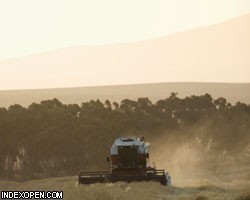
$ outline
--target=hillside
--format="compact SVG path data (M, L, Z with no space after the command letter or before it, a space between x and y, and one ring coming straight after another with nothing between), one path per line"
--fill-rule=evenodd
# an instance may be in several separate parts
M238 101L249 104L250 102L250 83L245 84L235 83L156 83L154 84L145 84L129 85L111 86L89 87L68 88L52 89L22 90L4 91L0 91L0 107L7 107L12 104L20 104L24 106L27 106L34 102L39 102L43 100L57 98L64 103L68 104L77 103L79 104L87 101L99 99L104 102L107 99L118 102L126 98L137 100L138 97L148 97L154 102L158 100L166 98L173 92L178 92L178 97L183 97L193 95L201 95L207 93L211 94L214 99L220 97L224 97L230 102L234 104Z
M250 72L250 60L249 56L250 50L250 13L222 23L194 29L150 40L120 44L93 46L85 46L71 47L23 57L0 61L0 68L5 70L1 71L0 90L6 89L27 88L61 88L66 87L103 85L148 83L171 82L233 82L237 83L250 82L249 76Z

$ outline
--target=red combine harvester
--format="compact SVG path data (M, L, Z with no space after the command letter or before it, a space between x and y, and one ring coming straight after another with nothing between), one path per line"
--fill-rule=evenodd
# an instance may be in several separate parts
M140 138L117 138L111 148L110 153L110 157L107 158L107 162L108 162L111 168L107 171L97 171L79 172L79 184L105 183L115 182L122 181L129 182L154 181L159 182L163 185L171 185L171 178L168 173L163 169L158 169L149 166L149 151L150 143L144 141L144 137Z

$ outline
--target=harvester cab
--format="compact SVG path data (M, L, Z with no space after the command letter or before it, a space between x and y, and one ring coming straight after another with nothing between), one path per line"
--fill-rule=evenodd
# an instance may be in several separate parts
M112 182L123 181L127 182L140 181L155 181L159 182L163 185L171 185L171 178L168 173L163 169L157 169L149 166L149 151L150 143L144 141L144 137L139 138L117 138L113 144L110 150L110 155L107 159L109 170L105 171L79 172L79 184L87 184L99 182Z
M137 138L138 139L128 138L117 138L111 148L110 152L111 158L111 168L113 172L118 171L123 171L135 169L139 169L146 168L148 163L149 151L149 144L147 145L142 141Z

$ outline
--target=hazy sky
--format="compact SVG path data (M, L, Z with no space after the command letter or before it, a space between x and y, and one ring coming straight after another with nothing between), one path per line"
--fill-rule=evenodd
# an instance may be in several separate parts
M13 57L18 57L48 50L71 46L116 43L123 43L153 38L196 27L220 22L250 12L250 0L87 0L0 0L0 60Z
M101 71L103 76L111 74L114 70L107 66L99 66L92 68L83 67L77 71L72 70L72 64L68 66L64 63L67 67L53 66L53 61L48 65L41 66L41 65L23 66L22 63L9 67L4 66L3 61L15 58L67 47L86 45L104 45L122 43L128 43L155 38L186 30L218 23L231 19L244 14L250 13L250 0L87 0L0 0L0 90L9 89L38 88L79 86L117 84L144 82L171 81L212 81L217 82L224 81L235 82L233 81L245 82L249 69L244 68L241 72L245 78L244 80L234 76L234 70L231 70L231 76L227 77L228 69L224 65L225 71L218 71L218 78L212 74L206 73L205 69L200 71L206 75L206 78L197 79L195 76L186 78L184 73L184 79L180 79L180 76L175 76L186 70L191 71L191 69L168 69L176 72L168 77L162 73L153 75L150 71L155 72L154 68L145 70L144 66L140 66L134 71L148 71L151 73L145 74L145 78L138 79L136 73L131 79L131 73L126 71L129 66L122 67L122 65L116 69L117 74L107 79L94 79L96 73ZM166 69L162 69L165 74ZM126 72L125 75L121 72ZM162 79L156 77L163 77Z

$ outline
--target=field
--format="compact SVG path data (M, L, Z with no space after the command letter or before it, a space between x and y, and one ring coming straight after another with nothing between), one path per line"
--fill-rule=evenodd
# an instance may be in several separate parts
M186 200L250 200L250 165L248 160L234 161L225 160L221 163L208 163L205 165L197 162L191 157L195 155L194 150L189 150L185 149L186 154L181 150L173 155L174 159L171 158L171 165L166 163L161 163L158 161L164 158L158 156L156 160L158 163L158 168L166 168L167 165L172 179L172 186L167 187L163 186L156 182L141 182L127 183L123 182L111 183L98 183L90 185L79 185L77 176L50 178L23 182L7 181L0 181L0 190L18 190L25 191L29 190L36 191L64 191L64 199L71 199L76 200L80 199L93 200L135 200L139 199L150 200L158 199L165 200L175 200L179 199ZM186 160L182 158L186 156Z
M104 200L121 199L145 199L143 200L152 199L159 199L163 200L168 199L182 199L189 200L187 199L200 200L212 199L239 200L246 200L250 199L250 181L242 180L238 180L227 182L218 182L212 184L208 182L198 186L195 184L181 187L179 186L164 187L157 183L150 182L146 183L126 183L120 182L113 184L104 184L82 185L78 185L77 181L77 177L64 177L60 178L52 178L26 182L22 183L5 181L0 181L0 186L1 190L47 190L57 190L64 191L64 199L86 199L96 200L100 199Z

